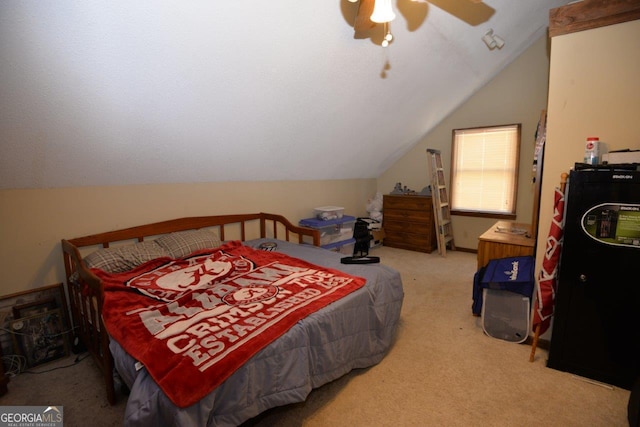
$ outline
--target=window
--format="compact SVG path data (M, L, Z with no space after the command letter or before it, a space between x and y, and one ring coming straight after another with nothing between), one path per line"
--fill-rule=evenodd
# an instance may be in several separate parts
M507 218L515 219L521 124L467 129L453 130L451 190L451 210L453 214L462 215Z

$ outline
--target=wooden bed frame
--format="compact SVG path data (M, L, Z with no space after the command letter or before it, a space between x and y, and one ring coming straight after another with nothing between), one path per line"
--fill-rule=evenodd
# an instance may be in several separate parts
M297 243L304 243L305 236L311 239L313 245L320 246L320 234L319 230L294 225L281 215L262 213L243 214L181 218L81 237L61 240L66 276L67 291L70 305L75 337L80 340L101 370L106 384L107 398L110 404L115 404L116 398L113 375L113 359L109 349L109 338L102 320L101 310L103 301L103 291L102 282L85 264L79 248L85 248L93 246L93 250L105 248L116 242L142 242L145 238L154 237L178 231L206 228L216 231L221 240L248 240L256 238L276 238L284 232L284 240L294 242L297 235Z

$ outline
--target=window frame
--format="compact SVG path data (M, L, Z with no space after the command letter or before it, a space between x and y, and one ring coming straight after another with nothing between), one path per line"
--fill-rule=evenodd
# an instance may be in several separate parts
M456 133L462 131L467 131L478 130L478 132L499 128L510 127L515 127L517 132L514 158L513 180L514 184L512 198L513 201L510 212L506 212L483 210L470 210L451 207L451 215L487 218L507 219L510 220L516 219L517 201L519 178L519 171L522 125L522 123L511 123L502 125L480 126L452 129L451 162L451 168L450 183L451 193L450 197L451 203L453 203L455 190L456 158L458 148L456 144Z

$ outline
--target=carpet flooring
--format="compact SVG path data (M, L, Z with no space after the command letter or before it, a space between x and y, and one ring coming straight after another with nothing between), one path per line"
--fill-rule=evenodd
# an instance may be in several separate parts
M371 254L380 257L382 262L399 270L403 280L405 296L396 342L384 360L374 367L354 371L312 392L304 402L270 410L244 423L244 427L255 426L470 426L578 426L627 427L627 406L629 391L615 387L590 383L581 378L546 367L547 350L538 349L534 362L529 362L530 346L492 338L484 334L480 318L471 315L472 278L476 268L476 254L449 251L446 257L385 247L372 249ZM90 358L73 356L32 370L44 373L22 373L11 378L6 396L0 397L0 405L58 405L64 408L65 426L121 426L127 397L121 394L115 406L107 404L100 374Z

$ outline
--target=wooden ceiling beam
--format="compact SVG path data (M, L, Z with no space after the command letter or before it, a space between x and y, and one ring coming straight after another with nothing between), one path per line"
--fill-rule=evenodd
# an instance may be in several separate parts
M549 13L549 36L552 37L624 22L640 19L640 1L636 0L584 0L581 2L573 3L557 8L551 9Z

